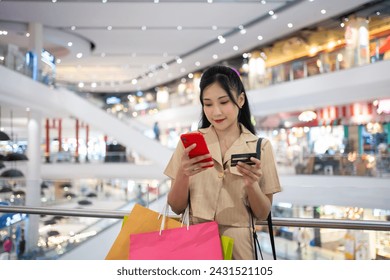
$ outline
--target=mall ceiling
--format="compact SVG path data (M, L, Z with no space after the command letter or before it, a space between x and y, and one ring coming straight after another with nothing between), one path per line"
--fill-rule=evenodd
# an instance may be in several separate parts
M325 1L315 0L191 0L187 1L167 0L79 0L44 0L38 1L0 0L0 30L7 30L9 34L0 37L0 44L13 44L27 50L33 36L26 37L30 23L42 23L44 35L44 47L57 57L57 82L75 87L82 91L100 93L125 93L148 90L203 69L208 66L242 54L259 46L264 46L301 30L310 28L323 21L337 25L341 17L349 14L364 6L368 13L374 14L381 7L390 5L388 1L350 0L329 0Z

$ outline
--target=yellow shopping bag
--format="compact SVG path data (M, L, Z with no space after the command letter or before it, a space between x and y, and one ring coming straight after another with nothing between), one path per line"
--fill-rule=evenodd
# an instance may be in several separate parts
M138 204L136 204L128 216L124 218L123 222L122 227L117 237L105 258L107 260L129 260L130 234L141 233L156 231L160 230L161 222L162 217L158 218L160 214L159 213L144 207ZM165 224L165 229L181 227L181 223L174 219L166 217Z

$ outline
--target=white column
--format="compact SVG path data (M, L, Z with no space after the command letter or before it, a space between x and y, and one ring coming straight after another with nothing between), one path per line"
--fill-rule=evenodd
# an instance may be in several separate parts
M30 33L29 42L29 51L33 52L36 56L37 62L36 60L37 66L37 73L33 73L33 79L37 79L40 80L40 75L42 68L42 64L41 57L43 46L43 28L41 23L37 23L33 22L34 23L29 23L28 28L28 32Z
M41 203L41 162L42 162L41 158L40 143L42 138L41 131L41 126L42 118L41 113L35 112L30 112L28 122L28 148L27 153L28 159L26 177L26 206L35 207L39 207ZM26 228L26 252L28 252L35 248L39 237L39 215L29 215L29 219Z

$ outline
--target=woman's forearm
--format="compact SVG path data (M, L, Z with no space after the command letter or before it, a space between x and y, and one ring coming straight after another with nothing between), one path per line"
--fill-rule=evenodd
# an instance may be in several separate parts
M248 200L253 213L257 218L261 220L265 220L267 217L271 209L272 203L272 194L268 195L265 195L261 190L257 183L253 185L255 186L247 187L247 190Z
M171 190L168 194L168 203L173 211L177 214L179 214L183 213L186 208L188 204L189 190L189 176L184 175L184 173L179 171L175 180L172 180Z

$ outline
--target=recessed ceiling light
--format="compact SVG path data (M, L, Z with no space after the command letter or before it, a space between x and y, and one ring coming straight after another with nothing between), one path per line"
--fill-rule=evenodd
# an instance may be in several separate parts
M217 26L213 25L212 28L212 30L217 30L219 28Z
M193 73L189 73L188 76L188 78L192 79L193 77Z
M268 12L270 16L274 15L274 11L272 10L271 10Z
M207 2L211 4L212 2L213 4L213 0L207 0Z
M273 14L272 17L272 19L277 19L277 14Z
M293 24L291 23L289 23L287 24L288 28L292 28L293 26Z
M263 0L261 2L261 4L266 4L266 2L267 1Z
M236 51L238 51L239 47L238 49L238 46L234 45L236 46L233 46L233 50Z
M58 1L56 0L52 0L52 3L56 3Z
M179 31L183 29L183 27L179 25L178 27L177 25L177 30L179 30Z
M215 53L212 57L214 58L212 59L218 59L218 55L216 54Z
M102 0L103 5L104 4L107 3L108 0Z
M84 55L81 53L77 53L76 57L79 58L80 58Z
M260 41L263 40L263 36L260 35L256 38Z
M27 32L25 36L28 37L30 37L30 33Z
M84 83L83 82L79 82L78 85L79 88L83 88L84 87Z
M198 68L200 65L201 65L199 61L196 61L195 64Z
M220 44L224 44L226 41L226 39L221 35L219 35L218 38Z
M72 42L68 42L67 44L70 48L73 44Z
M326 14L326 10L324 9L322 9L321 12L321 14Z
M108 26L107 29L108 30L112 30L112 26Z
M156 4L159 3L159 0L154 0L155 5Z
M71 30L75 30L76 28L76 26L71 26Z
M143 31L144 31L148 28L146 26L142 26L141 29Z
M177 63L180 64L182 63L182 60L179 56L176 60Z

